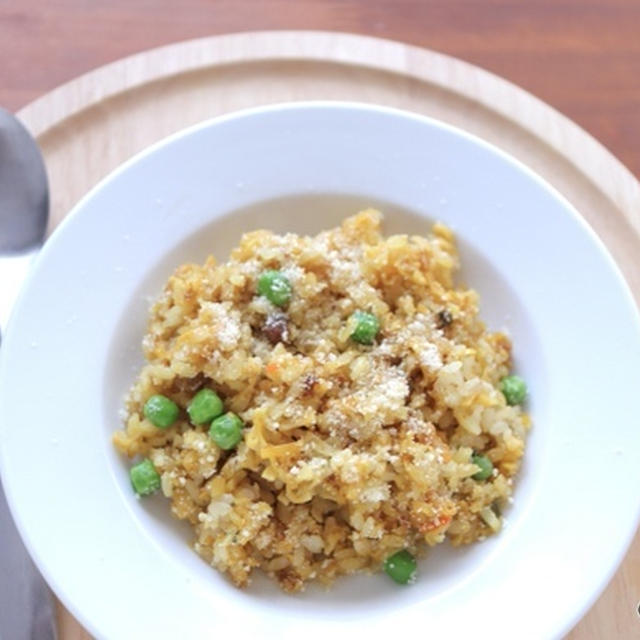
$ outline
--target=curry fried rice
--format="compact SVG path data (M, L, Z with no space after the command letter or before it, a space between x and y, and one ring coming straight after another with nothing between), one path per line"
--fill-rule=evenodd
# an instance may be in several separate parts
M178 267L153 308L143 346L146 363L127 398L125 428L114 433L113 443L124 455L149 459L174 516L193 525L196 552L240 587L247 585L256 566L275 578L285 591L297 591L314 579L328 586L338 575L379 570L385 559L402 548L416 554L447 539L455 546L478 541L501 529L501 510L511 498L513 479L523 455L529 418L500 385L510 372L510 341L504 334L488 332L478 316L478 294L453 283L459 260L451 231L437 223L428 237L380 234L381 214L369 209L345 220L341 226L313 237L257 231L245 234L227 262L218 265L211 256L203 266L188 264ZM196 425L187 409L196 392L210 388L224 402L224 410L239 417L238 443L224 449L216 443L210 421ZM178 405L172 425L161 429L150 420L144 404L157 394ZM266 272L285 283L285 297L270 296L259 282ZM365 315L373 324L357 325Z

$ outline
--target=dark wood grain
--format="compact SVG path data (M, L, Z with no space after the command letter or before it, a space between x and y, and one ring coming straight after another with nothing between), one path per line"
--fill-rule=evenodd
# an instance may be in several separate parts
M640 0L197 0L14 0L0 4L0 104L14 110L59 84L103 64L141 50L179 40L229 32L262 29L316 29L346 31L396 39L454 55L495 72L524 87L575 120L613 151L636 175L640 175Z

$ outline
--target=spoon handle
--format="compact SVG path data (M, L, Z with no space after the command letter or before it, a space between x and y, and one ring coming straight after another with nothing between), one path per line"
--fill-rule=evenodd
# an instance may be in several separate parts
M57 636L55 625L55 617L52 598L42 578L25 549L13 522L1 485L0 486L0 538L2 542L2 549L0 555L0 627L0 637L18 640L55 640Z
M2 545L0 552L0 636L9 638L22 639L54 640L56 636L55 621L52 599L47 587L28 554L16 529L0 483L0 538ZM2 292L0 299L0 328L4 333L14 303L23 282L28 273L30 265L41 247L37 247L28 252L15 255L0 256L0 285Z
M27 275L31 264L41 247L37 247L27 252L14 255L8 255L0 256L0 285L2 289L2 296L0 296L0 331L4 334L11 312L13 306L23 282Z

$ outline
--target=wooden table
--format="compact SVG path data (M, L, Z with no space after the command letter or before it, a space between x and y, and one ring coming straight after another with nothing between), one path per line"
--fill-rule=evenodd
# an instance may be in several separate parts
M137 51L180 40L228 32L264 29L313 29L347 31L395 39L444 52L493 71L528 90L569 116L612 150L636 175L640 175L640 82L640 1L631 0L183 0L179 2L168 0L11 0L0 5L0 104L14 110L56 86L88 70Z
M349 31L396 39L448 53L488 69L515 82L555 106L609 147L636 175L640 175L640 86L636 81L640 60L640 3L636 0L529 0L466 0L413 1L405 0L244 0L226 1L184 0L178 4L166 0L146 1L50 0L47 4L24 0L17 9L0 3L0 104L14 110L54 87L93 68L132 53L174 41L226 32L262 29L295 28ZM79 639L88 637L65 612L61 612L61 640ZM573 640L596 640L585 619L570 635ZM640 594L620 593L620 613L626 616ZM620 637L612 614L611 637Z

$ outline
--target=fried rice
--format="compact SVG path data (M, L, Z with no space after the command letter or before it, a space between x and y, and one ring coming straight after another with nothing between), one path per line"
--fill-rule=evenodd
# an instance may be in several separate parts
M473 543L499 531L524 450L529 418L519 406L509 406L499 388L500 380L510 372L511 341L502 333L488 331L478 316L478 294L454 282L459 260L452 232L441 224L434 225L429 236L381 235L382 214L369 209L345 220L340 227L309 237L260 230L245 234L226 262L219 264L210 256L203 265L180 265L151 309L148 332L142 343L146 362L127 398L125 426L112 437L117 450L130 457L149 457L161 477L161 488L175 517L188 521L193 528L194 550L241 588L248 584L255 567L269 574L287 591L297 591L313 580L329 586L338 575L379 570L386 557L403 548L417 554L448 539L455 546ZM244 422L242 439L235 449L224 452L208 435L208 425L194 426L185 410L194 393L205 388L213 389ZM258 276L268 269L280 270L292 284L293 296L284 310L256 293ZM144 418L143 404L153 394L165 394L182 408L177 423L164 431ZM375 315L382 327L373 345L363 345L352 340L351 315L359 309ZM490 477L480 480L472 456L482 454L494 465Z

